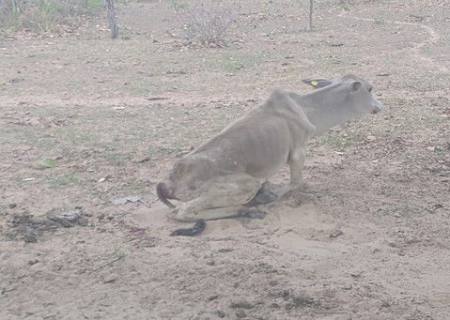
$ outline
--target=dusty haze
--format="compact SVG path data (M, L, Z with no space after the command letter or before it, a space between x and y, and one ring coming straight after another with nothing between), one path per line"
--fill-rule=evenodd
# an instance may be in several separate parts
M182 1L141 1L118 6L119 38L111 41L103 16L89 20L73 32L34 34L21 32L3 37L0 43L0 319L199 319L448 320L450 312L450 73L450 2L441 0L381 1L316 1L313 32L305 32L307 14L297 1L247 1L234 7L236 22L230 27L226 46L207 47L185 44L174 6ZM155 187L177 158L221 130L227 124L264 101L275 87L302 93L312 90L300 81L304 78L330 78L354 72L373 84L377 98L385 104L384 112L352 122L310 142L304 175L309 190L268 207L269 213L264 220L232 219L210 222L203 235L193 238L169 237L171 231L188 225L166 219L164 206L157 201ZM62 212L78 217L73 226L64 227L54 217ZM283 170L272 181L277 184L288 183L288 170Z

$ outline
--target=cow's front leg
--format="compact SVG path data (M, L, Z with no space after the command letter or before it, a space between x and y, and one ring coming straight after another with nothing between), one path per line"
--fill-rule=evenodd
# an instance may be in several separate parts
M303 181L302 172L304 167L305 157L305 149L303 148L297 148L297 149L293 151L290 155L288 163L289 164L290 172L290 189L298 189L302 187L303 187Z

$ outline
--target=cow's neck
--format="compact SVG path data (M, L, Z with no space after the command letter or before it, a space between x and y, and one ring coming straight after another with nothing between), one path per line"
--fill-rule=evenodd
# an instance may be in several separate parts
M316 131L314 135L319 135L331 128L358 116L358 114L349 106L344 102L344 94L339 92L340 88L332 85L318 90L317 90L305 95L291 94L291 96L304 110L311 123L316 127Z

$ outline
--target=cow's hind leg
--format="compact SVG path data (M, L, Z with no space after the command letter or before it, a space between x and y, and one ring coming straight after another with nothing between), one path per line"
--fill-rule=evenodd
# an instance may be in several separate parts
M181 203L175 212L175 219L183 221L211 220L225 218L239 215L246 208L245 206L257 193L261 186L260 180L245 174L231 175L216 178L212 181L208 182L204 192L201 196L186 203Z

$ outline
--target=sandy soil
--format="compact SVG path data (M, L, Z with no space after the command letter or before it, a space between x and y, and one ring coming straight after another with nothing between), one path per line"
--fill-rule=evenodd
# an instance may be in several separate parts
M39 37L23 34L0 43L0 319L210 319L447 320L450 316L450 35L450 4L447 0L377 1L320 1L317 5L314 33L303 32L306 14L296 1L251 1L239 5L236 24L224 49L186 46L180 37L179 20L170 1L146 1L119 7L123 38L112 42L98 20L83 32L57 37ZM308 191L271 205L264 220L232 219L210 222L202 235L194 238L170 237L170 232L185 225L168 219L164 208L156 199L155 186L177 158L265 99L275 87L302 92L308 91L301 78L336 76L351 72L370 80L387 109L382 113L344 126L310 142L305 174ZM288 182L286 169L272 180L278 183Z

